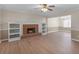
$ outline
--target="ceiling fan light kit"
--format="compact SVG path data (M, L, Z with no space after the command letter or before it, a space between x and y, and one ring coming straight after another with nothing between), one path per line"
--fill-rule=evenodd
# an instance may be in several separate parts
M43 12L52 11L54 10L50 8L52 7L56 7L53 5L48 6L48 4L40 4L41 8L42 6L41 11Z
M43 12L47 12L49 10L46 8L42 8L41 11Z

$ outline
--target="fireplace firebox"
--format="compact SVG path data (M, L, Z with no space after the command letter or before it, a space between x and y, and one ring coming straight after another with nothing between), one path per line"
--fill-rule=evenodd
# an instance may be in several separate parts
M30 33L35 33L35 28L28 28L27 31L28 35Z

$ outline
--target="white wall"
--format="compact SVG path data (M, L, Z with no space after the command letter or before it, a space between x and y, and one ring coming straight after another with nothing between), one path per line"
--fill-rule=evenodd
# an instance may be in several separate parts
M3 14L3 18L2 21L3 19L3 24L2 29L3 29L7 30L8 28L8 22L14 22L22 24L20 25L25 24L32 24L30 23L35 24L39 24L39 32L41 32L41 23L42 17L30 14L17 12L10 11L4 10L2 10ZM22 33L21 32L21 34L22 34Z
M2 13L0 8L0 31L2 27Z
M1 9L0 11L0 30L1 28Z
M71 19L71 26L72 30L76 30L79 31L79 12L75 12L77 13L73 13Z
M74 12L76 13L72 13L71 20L71 31L72 29L71 34L72 40L79 41L79 12Z
M59 21L58 17L54 18L48 18L48 27L59 27Z

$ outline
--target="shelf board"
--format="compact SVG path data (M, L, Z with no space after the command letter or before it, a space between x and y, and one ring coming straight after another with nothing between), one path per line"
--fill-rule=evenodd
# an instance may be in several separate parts
M18 33L10 33L10 35L13 35L20 34L20 32Z
M19 28L9 28L10 30L13 29L11 30L16 29L21 29Z
M9 41L16 41L18 37L19 40L20 38L20 33L21 35L20 30L20 24L14 23L8 23L8 37Z

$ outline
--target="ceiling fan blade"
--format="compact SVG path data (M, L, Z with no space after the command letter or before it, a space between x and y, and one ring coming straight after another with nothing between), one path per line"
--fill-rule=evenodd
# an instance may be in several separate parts
M49 11L53 11L53 9L50 9L48 8Z
M55 7L55 5L50 5L47 7Z

